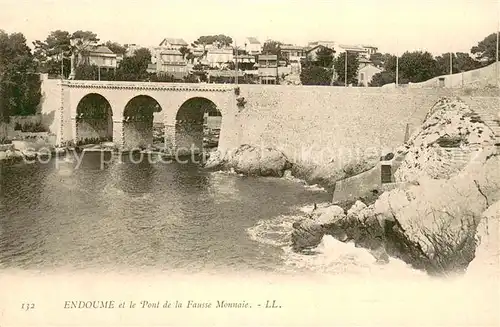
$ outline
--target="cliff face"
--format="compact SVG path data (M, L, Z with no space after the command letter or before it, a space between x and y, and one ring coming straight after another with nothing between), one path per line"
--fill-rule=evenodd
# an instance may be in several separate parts
M302 222L295 224L292 239L295 251L300 251L315 246L322 235L329 234L343 242L352 241L357 245L369 249L378 261L387 261L391 257L399 258L416 268L435 274L465 271L475 257L476 249L481 252L482 244L491 244L489 240L495 233L486 234L480 239L477 232L484 224L484 218L488 217L490 225L499 219L498 212L488 208L500 200L500 153L493 144L494 136L491 130L477 115L458 99L442 99L429 112L422 126L397 153L406 155L395 175L396 181L403 182L401 186L381 194L375 202L368 206L359 201L346 212L338 207L318 210ZM495 213L485 214L489 209Z
M495 141L495 137L491 129L485 125L481 118L464 103L457 99L443 98L437 102L427 115L423 124L410 138L405 146L406 150L406 155L395 175L397 182L414 181L426 176L435 179L447 179L461 171L470 160L476 155L478 150Z

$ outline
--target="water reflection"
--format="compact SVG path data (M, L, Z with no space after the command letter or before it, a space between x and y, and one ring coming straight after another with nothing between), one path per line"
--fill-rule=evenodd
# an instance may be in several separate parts
M0 261L6 267L51 269L64 267L83 268L118 269L124 267L192 270L217 269L270 269L281 262L280 249L257 243L248 237L246 230L260 220L290 211L291 205L326 200L327 194L308 191L296 184L278 179L243 178L238 176L204 172L195 164L132 162L125 157L105 158L108 163L101 170L101 153L86 153L82 161L53 161L45 165L24 165L4 167L1 174L0 241Z

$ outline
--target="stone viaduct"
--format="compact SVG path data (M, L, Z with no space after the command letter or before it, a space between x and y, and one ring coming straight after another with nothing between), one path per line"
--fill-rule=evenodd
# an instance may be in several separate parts
M113 141L117 146L122 147L126 144L125 133L124 111L128 103L139 96L152 98L160 107L161 111L155 115L155 120L160 120L164 125L165 144L169 146L176 146L176 116L182 105L191 99L205 99L213 103L224 117L233 117L237 109L236 102L235 85L154 83L144 82L126 82L55 80L45 79L42 85L42 93L44 100L42 107L42 113L46 113L58 106L50 130L57 135L56 143L61 144L65 142L78 139L77 130L77 109L79 104L86 96L94 94L101 96L108 102L111 109L112 121L112 135ZM231 119L223 119L221 130L221 139L224 139L224 124L229 123ZM55 103L59 101L59 106Z

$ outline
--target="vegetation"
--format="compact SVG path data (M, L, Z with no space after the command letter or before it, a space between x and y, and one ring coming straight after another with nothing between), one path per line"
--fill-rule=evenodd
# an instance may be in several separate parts
M41 99L40 83L40 79L37 73L37 64L31 51L27 45L24 35L20 33L16 33L8 34L0 29L0 121L8 122L10 116L17 115L31 115L36 113L38 105Z
M307 64L303 66L300 75L300 80L303 85L330 85L331 83L333 71L329 69L315 65L311 63L307 63Z
M35 123L28 123L24 124L16 123L14 129L22 132L38 133L41 132L48 132L48 130L40 123L42 122L39 122Z
M475 59L481 62L483 66L488 65L496 61L496 43L497 33L492 33L486 37L475 46L471 47L471 53L475 55Z
M214 35L200 36L197 40L193 42L193 46L200 46L200 44L204 48L208 45L213 45L218 47L221 48L229 46L233 43L233 41L231 37L221 34L217 35Z
M112 136L104 136L106 137L93 138L89 138L81 139L76 142L76 145L79 146L91 144L99 144L103 142L111 142L112 140Z
M359 61L357 53L348 53L347 58L347 84L357 85L357 76L359 65ZM345 64L346 56L345 52L339 55L333 63L334 68L338 78L337 80L345 84L346 79L346 75Z

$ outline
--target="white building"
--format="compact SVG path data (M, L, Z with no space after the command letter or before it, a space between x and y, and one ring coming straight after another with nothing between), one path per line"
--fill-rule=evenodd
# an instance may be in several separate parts
M256 37L246 37L242 46L238 45L238 48L243 49L249 54L252 55L257 55L261 53L262 51L262 45L258 40Z
M233 48L231 47L222 48L220 49L214 46L208 48L204 59L206 60L207 64L211 67L219 68L228 63L229 62L234 62Z
M184 40L181 38L164 38L160 44L159 46L164 48L171 49L175 49L177 50L181 48L182 47L188 47L188 43Z
M88 49L86 56L87 63L90 65L95 65L99 67L106 68L117 68L117 55L114 53L107 47L103 45L96 45L98 46L93 46Z
M382 72L383 71L379 68L373 65L370 61L365 59L365 58L360 59L360 60L358 72L358 84L367 87L375 74Z

